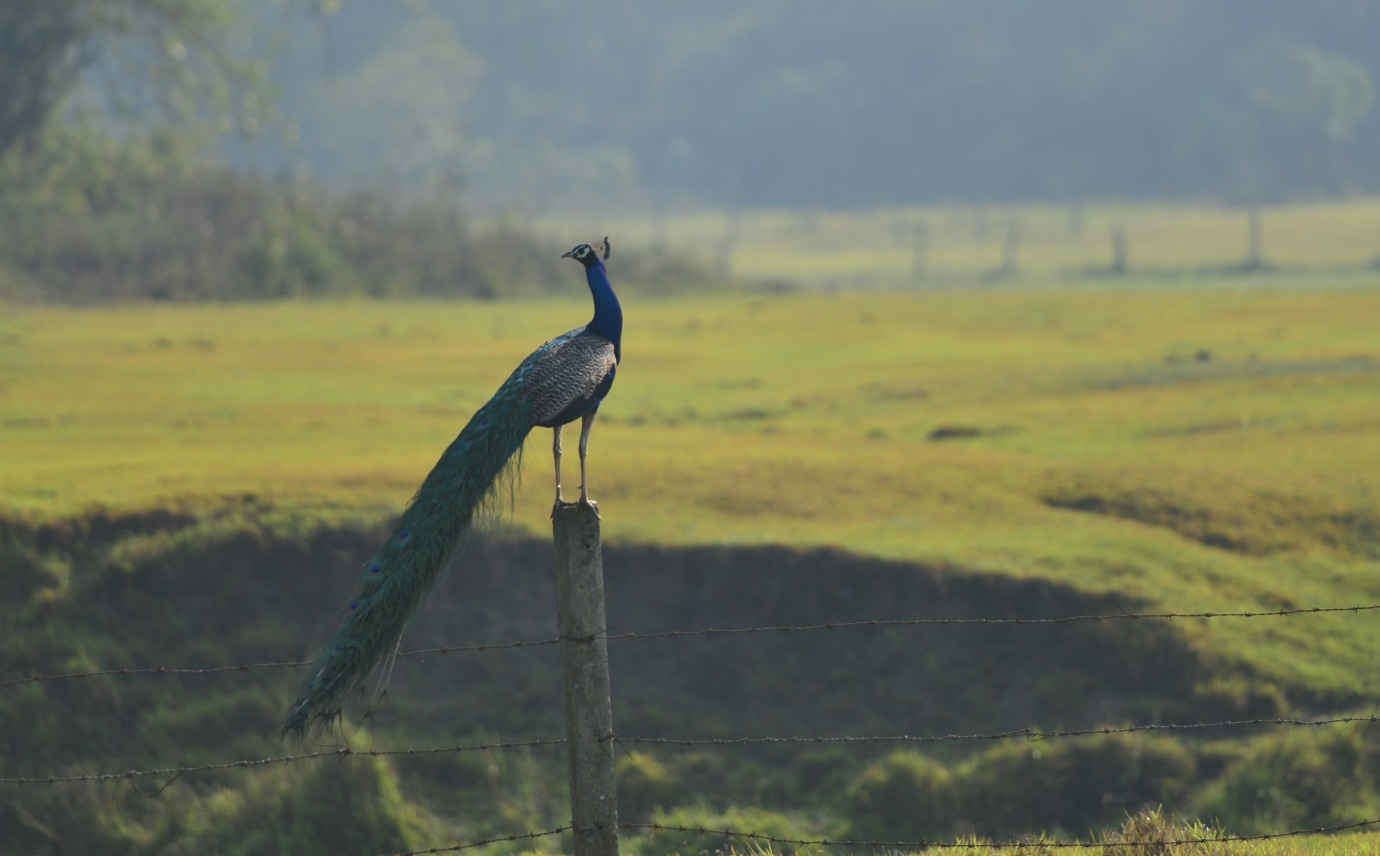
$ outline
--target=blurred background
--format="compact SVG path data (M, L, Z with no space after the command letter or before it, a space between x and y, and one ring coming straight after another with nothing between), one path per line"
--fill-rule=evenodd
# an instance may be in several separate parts
M0 854L362 853L568 851L566 778L550 561L550 438L534 434L524 479L405 636L404 648L451 651L399 657L381 696L348 705L338 734L296 747L276 737L306 660L336 627L368 558L445 445L530 349L589 318L589 292L563 250L608 233L627 324L623 362L591 440L591 492L603 505L611 629L678 637L611 641L620 805L626 853L819 852L799 840L955 841L966 835L1146 845L1215 833L1289 836L1241 853L1355 856L1379 851L1380 699L1380 194L1380 1L1276 0L564 0L0 0ZM709 636L699 629L815 626L820 631ZM754 832L780 840L649 829L646 824ZM1349 837L1292 834L1346 826Z
M1380 9L1366 0L1188 2L870 2L846 9L826 2L719 2L650 6L633 2L450 4L415 0L384 5L320 0L50 2L8 0L5 5L1 207L10 225L0 237L0 293L50 299L120 295L233 297L301 293L500 293L532 288L551 273L516 264L520 239L593 221L621 226L637 246L693 254L722 274L816 284L810 271L779 270L782 255L734 257L758 225L782 244L781 221L755 217L765 209L792 209L796 228L811 226L809 211L889 211L847 238L896 248L896 257L835 270L846 285L909 284L914 274L1093 265L1196 265L1263 258L1259 226L1237 215L1207 250L1182 235L1146 255L1166 224L1135 202L1190 203L1209 219L1176 218L1212 233L1222 208L1353 199L1380 189L1380 115L1375 104ZM464 262L442 246L468 224L484 225L490 238ZM1376 211L1365 205L1318 223L1313 230L1370 231ZM662 259L636 279L695 279L687 258ZM1284 247L1313 261L1370 260L1378 251L1367 241L1324 258ZM990 238L994 247L967 261L960 245ZM919 218L916 205L942 209L948 217ZM1302 222L1275 237L1310 231ZM1038 244L1063 244L1041 257Z

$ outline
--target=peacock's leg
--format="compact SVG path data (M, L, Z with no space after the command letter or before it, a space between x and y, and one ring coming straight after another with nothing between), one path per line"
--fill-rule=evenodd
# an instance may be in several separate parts
M597 408L582 417L582 427L579 445L579 453L581 473L580 503L593 508L597 511L597 505L590 500L587 487L587 472L586 463L589 439L597 413Z
M553 429L554 440L553 444L554 464L556 497L555 501L558 506L563 503L561 484L561 468L562 446L561 442L562 432L562 426L556 425Z

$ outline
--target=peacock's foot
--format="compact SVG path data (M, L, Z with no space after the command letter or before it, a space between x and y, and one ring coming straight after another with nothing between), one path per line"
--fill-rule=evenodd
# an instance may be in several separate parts
M553 507L551 514L553 519L558 511L576 509L581 507L590 509L595 514L596 518L602 519L598 507L598 503L587 498L582 498L581 500L573 501L560 500Z
M577 504L588 508L592 510L597 518L602 519L598 509L598 504L589 497L587 493L582 492L581 497Z

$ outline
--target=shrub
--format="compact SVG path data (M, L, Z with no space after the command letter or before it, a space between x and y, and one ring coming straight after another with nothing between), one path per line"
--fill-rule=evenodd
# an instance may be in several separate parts
M953 828L954 797L952 774L940 763L916 751L902 750L889 755L860 773L847 790L846 809L852 835L880 839L917 841L930 839L949 833Z
M1251 834L1311 826L1340 824L1359 819L1359 815L1373 816L1380 802L1376 789L1376 747L1367 744L1362 730L1277 734L1261 738L1197 798L1197 815L1213 820L1231 832Z

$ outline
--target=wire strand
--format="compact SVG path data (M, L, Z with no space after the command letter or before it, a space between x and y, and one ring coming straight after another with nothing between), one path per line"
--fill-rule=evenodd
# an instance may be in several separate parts
M1189 619L1258 618L1362 612L1380 610L1380 604L1344 607L1316 607L1285 609L1269 611L1251 611L1178 613L1174 612L1091 614L1039 619L1005 618L873 619L791 626L785 625L743 628L712 628L693 630L640 633L632 632L606 635L608 640L639 640L714 635L734 635L760 633L787 633L862 628L905 626L958 626L971 625L994 626L1053 625L1087 622Z
M512 842L533 839L560 834L572 830L571 824L553 829L516 834L470 842L447 847L413 851L409 851L405 853L391 854L391 856L429 856L433 854L456 852L502 842Z
M226 672L284 668L298 668L310 665L308 661L283 661L224 666L193 668L154 667L142 668L119 668L70 673L50 674L39 673L25 677L0 681L0 688L30 683L113 676L176 675L205 675ZM527 648L554 645L560 642L559 638L542 640L439 647L398 653L399 658L432 654L446 654L458 652L480 652L492 650Z
M1111 621L1238 618L1246 619L1363 612L1380 610L1380 604L1344 607L1317 607L1286 609L1270 611L1125 613L1091 614L1042 619L996 618L875 619L799 625L784 625L738 628L711 628L643 633L629 632L603 635L608 641L627 641L704 636L722 636L764 633L793 633L876 627L915 626L1032 626ZM284 661L195 668L149 667L145 668L119 668L55 674L37 674L0 681L0 688L31 683L113 676L170 675L206 675L220 673L282 668L300 668L309 664L304 661ZM558 637L540 640L439 647L401 652L398 657L529 648L556 645L562 640Z
M611 735L609 739L624 745L699 746L726 746L879 743L931 743L955 741L991 741L1022 738L1033 742L1049 739L1159 731L1189 731L1237 727L1270 726L1322 727L1331 725L1380 722L1380 714L1311 720L1280 718L1262 718L1186 724L1151 724L1060 730L1040 730L1029 728L983 733L923 736L905 735L859 736L807 736L679 739ZM319 752L191 766L61 776L0 778L0 784L55 784L81 782L96 782L166 775L177 777L190 773L264 766L324 758L342 758L352 756L407 756L444 754L566 744L564 737L439 747L384 750L354 750L347 747Z
M438 747L426 749L356 750L346 747L327 751L181 767L63 776L0 778L0 784L54 784L127 780L143 777L169 775L175 778L191 773L265 766L326 758L342 759L353 756L378 757L432 755L564 744L565 738L546 738L530 740Z
M1186 724L1150 724L1063 730L1040 730L1028 728L986 733L954 734L927 736L898 735L892 736L811 736L680 739L612 736L616 742L629 745L710 746L735 746L789 744L909 743L932 743L954 741L991 741L1020 738L1034 742L1048 739L1160 731L1187 731L1268 725L1319 727L1339 724L1380 722L1380 715L1373 714L1366 716L1339 717L1315 720L1280 718L1262 718Z

